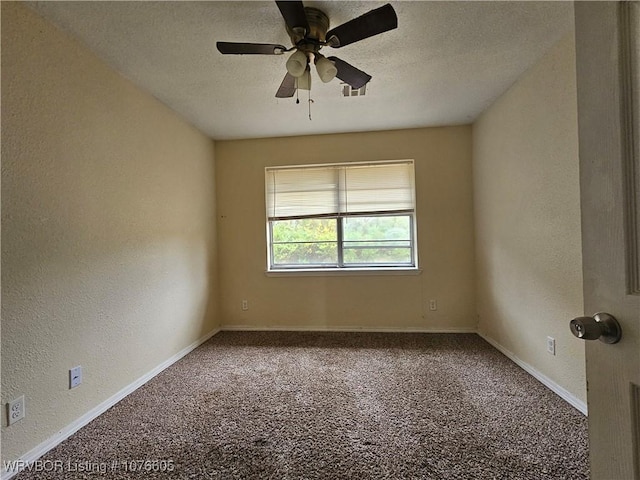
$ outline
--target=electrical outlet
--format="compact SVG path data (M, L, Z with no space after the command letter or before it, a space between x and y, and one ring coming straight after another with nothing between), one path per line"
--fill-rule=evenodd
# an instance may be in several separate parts
M82 368L81 366L77 366L69 370L69 389L72 389L78 387L82 382Z
M556 350L555 339L552 337L548 336L547 339L547 352L551 354L551 355L555 355L556 354Z
M433 299L429 300L429 310L432 311L436 311L437 309L437 300Z
M243 311L247 311L249 308L248 304L248 300L242 300L241 304L241 308Z
M24 395L23 395L16 399L15 399L7 404L7 426L9 426L25 417L25 402Z

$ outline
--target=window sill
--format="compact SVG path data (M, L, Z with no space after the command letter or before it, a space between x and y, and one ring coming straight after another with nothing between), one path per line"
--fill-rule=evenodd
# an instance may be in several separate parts
M296 277L303 276L413 276L422 274L422 269L416 268L384 268L354 269L351 268L347 269L297 269L275 270L265 271L265 275L269 277L287 277L292 276Z

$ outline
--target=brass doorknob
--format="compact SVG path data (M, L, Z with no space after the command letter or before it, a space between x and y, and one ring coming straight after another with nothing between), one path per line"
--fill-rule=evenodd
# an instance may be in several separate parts
M594 340L598 339L604 343L613 344L618 342L621 337L621 329L619 324L613 316L607 313L601 312L591 317L578 317L570 321L570 329L573 335L584 340Z

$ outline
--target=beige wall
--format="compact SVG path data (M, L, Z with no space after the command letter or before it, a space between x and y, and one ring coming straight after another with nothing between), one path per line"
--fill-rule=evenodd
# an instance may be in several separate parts
M554 47L481 117L473 126L473 162L479 326L479 331L583 401L586 397L584 343L571 336L568 325L570 319L581 314L583 310L577 128L577 107L575 69L575 46L572 32ZM546 336L556 337L557 356L546 352Z
M216 286L212 281L216 257L213 143L146 93L139 90L23 5L2 1L2 405L24 393L27 418L7 428L4 408L2 415L2 458L14 460L216 327ZM78 389L68 390L68 368L78 365L84 368L84 383Z
M253 328L443 330L475 330L475 303L470 126L444 128L216 142L216 188L218 211L218 237L221 254L219 268L221 313L223 326ZM377 160L415 159L419 263L423 271L421 275L403 276L307 276L265 277L267 248L266 244L264 170L265 166ZM435 312L428 311L428 299L437 299L439 309ZM249 310L241 311L242 299L249 301Z

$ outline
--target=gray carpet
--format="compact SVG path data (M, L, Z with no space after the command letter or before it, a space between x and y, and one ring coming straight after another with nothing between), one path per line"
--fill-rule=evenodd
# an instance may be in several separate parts
M19 474L18 480L51 478L287 479L589 479L586 418L476 335L455 334L295 333L290 332L222 332L139 389L40 459L62 462L59 471ZM149 460L148 464L131 464L135 460Z

